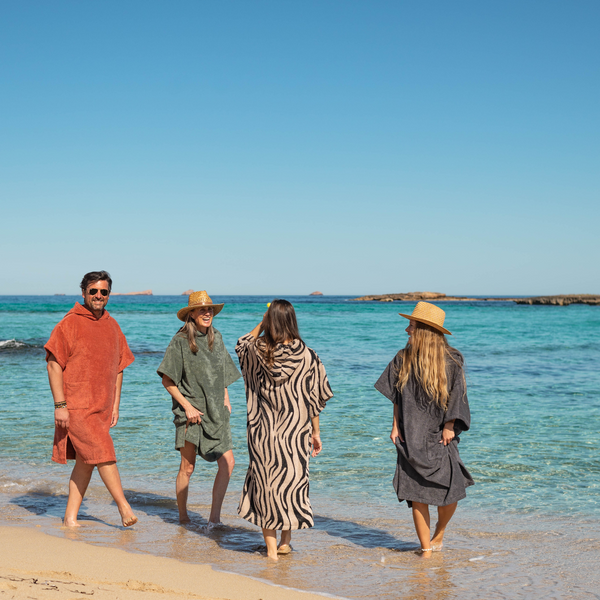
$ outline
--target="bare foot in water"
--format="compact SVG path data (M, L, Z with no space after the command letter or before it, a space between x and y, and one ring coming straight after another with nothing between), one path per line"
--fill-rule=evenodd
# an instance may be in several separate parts
M186 524L191 522L191 520L187 514L185 515L180 515L179 518L179 523L182 524Z
M63 526L66 527L81 527L81 526L76 519L66 518L63 521Z
M128 504L119 510L122 521L122 525L125 527L129 527L133 525L138 522L137 518L133 513L131 508Z
M436 524L436 528L432 539L431 540L431 546L433 549L433 551L441 551L443 547L443 539L445 530L438 530L438 526Z

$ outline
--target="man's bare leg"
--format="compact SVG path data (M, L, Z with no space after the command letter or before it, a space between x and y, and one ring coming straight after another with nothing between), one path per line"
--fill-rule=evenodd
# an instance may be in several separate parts
M65 526L72 527L79 527L77 518L80 507L90 481L95 465L87 464L77 456L75 465L70 478L69 487L69 493L67 505L63 522Z
M176 480L176 497L179 514L179 519L180 523L185 523L190 521L187 511L187 504L189 488L189 483L191 476L194 471L196 459L196 445L186 441L184 447L180 449L181 459L180 468Z
M218 459L218 471L213 484L211 514L210 512L209 522L214 523L219 523L220 521L222 504L235 463L235 461L232 450L229 450Z
M136 523L137 519L132 510L124 495L117 466L115 462L102 463L97 465L99 473L106 487L117 505L122 521L123 526L127 527Z
M457 507L457 502L446 506L438 507L438 520L431 543L432 547L436 550L441 550L443 544L443 540L445 529L453 515Z

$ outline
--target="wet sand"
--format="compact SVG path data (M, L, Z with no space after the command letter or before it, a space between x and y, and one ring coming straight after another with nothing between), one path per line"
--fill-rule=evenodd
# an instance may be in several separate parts
M60 527L66 499L60 485L45 484L0 494L0 525L24 533L22 550L12 553L13 544L0 537L2 589L15 598L42 597L34 593L40 581L78 582L99 587L93 596L98 596L109 584L113 598L141 589L140 584L161 591L161 598L170 593L201 598L291 598L302 590L301 598L330 596L363 600L480 600L486 598L501 600L525 599L530 600L584 600L596 598L597 566L600 553L600 527L595 519L572 515L550 517L476 511L464 500L447 533L444 550L425 560L414 553L418 546L410 513L405 505L379 503L375 497L367 509L346 499L342 505L315 495L315 528L294 533L292 544L295 551L274 564L266 559L261 531L237 516L238 493L227 494L223 513L224 529L204 532L210 505L209 493L195 494L196 502L190 503L191 524L179 525L174 498L154 492L126 492L140 522L131 528L121 528L117 511L102 484L92 482L79 518L83 526L75 530ZM94 552L98 568L88 559L80 569L63 548L80 548L74 555ZM265 590L276 590L274 597L261 592L254 596L234 595L252 591L251 583L263 584ZM210 589L203 584L217 576L224 582ZM115 569L105 566L105 556L120 557L112 560ZM18 582L5 579L10 576L22 578ZM248 582L238 589L236 581Z
M1 526L0 531L0 597L67 600L77 596L92 596L99 600L123 600L154 599L169 600L183 597L201 600L322 600L325 596L282 588L239 575L216 571L207 565L189 564L168 558L129 553L116 548L100 547L48 535L35 528Z

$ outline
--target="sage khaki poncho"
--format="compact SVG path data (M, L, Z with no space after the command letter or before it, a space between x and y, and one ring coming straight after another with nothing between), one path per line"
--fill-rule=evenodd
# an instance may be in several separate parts
M200 424L190 423L188 427L185 411L174 398L172 402L173 421L176 427L175 449L184 448L186 441L195 445L199 456L210 462L216 461L226 452L232 449L232 441L229 421L230 413L224 403L224 389L241 377L240 373L226 349L219 331L214 329L215 337L212 352L208 347L207 335L196 332L197 354L191 352L187 336L183 333L178 333L172 338L157 372L160 377L167 375L175 384L184 397L198 410L203 414Z

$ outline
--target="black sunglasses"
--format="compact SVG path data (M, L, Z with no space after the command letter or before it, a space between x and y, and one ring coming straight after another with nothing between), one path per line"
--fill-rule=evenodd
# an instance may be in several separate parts
M99 290L95 288L91 288L93 289L88 290L88 294L91 295L96 295L100 290L101 295L105 297L108 296L109 292L109 291L105 289L101 289Z

